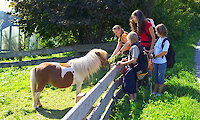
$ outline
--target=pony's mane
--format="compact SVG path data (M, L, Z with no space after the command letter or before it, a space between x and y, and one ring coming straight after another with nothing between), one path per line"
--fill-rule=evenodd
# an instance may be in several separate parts
M95 52L101 52L99 53L103 55L103 57L107 56L107 52L101 49L93 49L84 56L82 57L73 59L68 62L70 63L72 68L80 75L84 78L82 79L84 79L90 76L91 74L91 76L100 69L101 65L101 62L99 58Z

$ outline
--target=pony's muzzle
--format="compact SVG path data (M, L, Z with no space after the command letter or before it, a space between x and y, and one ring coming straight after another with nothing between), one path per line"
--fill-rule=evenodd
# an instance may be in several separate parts
M107 60L105 60L102 66L105 67L109 65L109 61Z

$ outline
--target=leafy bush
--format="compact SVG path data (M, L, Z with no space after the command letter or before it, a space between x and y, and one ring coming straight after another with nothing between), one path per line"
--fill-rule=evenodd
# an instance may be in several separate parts
M129 30L129 18L131 14L134 9L142 9L145 13L150 14L151 12L153 2L149 0L105 0L98 1L88 0L55 0L51 0L29 1L25 0L23 1L19 0L11 1L11 7L15 7L15 13L12 14L20 18L16 23L20 24L23 30L30 35L35 32L40 34L46 46L51 46L60 43L60 39L54 39L58 36L63 40L61 45L66 45L66 41L70 41L66 34L71 34L76 38L78 43L82 44L91 43L99 43L106 38L110 38L112 34L111 28L116 24L120 24L123 27Z
M16 0L11 2L11 7L15 7L15 13L12 14L21 18L15 22L19 24L24 31L30 35L35 32L40 34L42 38L42 42L41 42L44 47L50 47L68 45L77 43L81 44L96 43L105 42L113 36L111 29L115 24L121 25L126 31L130 31L129 23L129 19L131 14L134 10L139 9L144 12L145 16L154 18L156 23L164 23L167 27L169 32L169 36L174 39L179 39L191 31L195 29L200 29L200 24L199 26L200 18L199 12L200 10L200 3L193 0L103 0L99 1L87 0L83 0L79 1L75 0L56 0L26 1Z
M200 20L200 16L199 12L200 10L200 6L199 2L195 2L194 0L156 0L155 4L154 5L152 17L153 17L156 23L156 24L163 23L165 24L168 29L169 35L169 37L173 39L175 41L180 40L186 35L191 34L191 32L197 30L195 29L200 29L200 24L199 26Z

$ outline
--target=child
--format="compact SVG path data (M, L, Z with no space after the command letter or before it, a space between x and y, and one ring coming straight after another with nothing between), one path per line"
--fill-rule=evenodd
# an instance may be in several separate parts
M165 38L167 38L167 33L168 35L167 29L164 24L161 24L157 25L155 29L156 33L159 38L156 43L154 48L153 53L150 57L153 58L154 68L155 87L154 90L153 94L157 95L155 96L160 96L163 90L164 86L164 81L165 83L164 77L167 64L167 61L165 55L167 54L169 46L170 45L168 40L167 39L164 43L163 49L162 47L162 43Z
M145 47L146 51L147 49L148 51L153 49L155 41L155 37L154 30L152 25L146 18L141 10L135 10L132 14L129 20L130 22L130 24L132 31L136 32L139 35L140 39L140 45L144 47Z
M120 25L115 25L112 29L115 34L119 39L118 38L118 43L116 48L113 53L109 59L110 59L116 55L123 54L123 52L129 49L130 47L130 46L127 42L127 37L128 33L124 31L123 27L122 29ZM123 44L123 48L122 46Z
M136 97L137 89L136 84L137 80L137 76L135 71L133 67L131 68L132 65L135 64L139 56L140 52L140 51L137 45L134 44L138 44L139 46L138 35L134 32L130 32L127 37L128 43L130 43L132 46L130 50L129 49L129 53L128 60L125 58L122 59L122 61L118 61L118 64L123 65L129 65L129 68L131 69L128 69L124 76L124 78L123 83L124 83L123 87L125 91L126 92L127 92L130 98L130 100L136 101Z

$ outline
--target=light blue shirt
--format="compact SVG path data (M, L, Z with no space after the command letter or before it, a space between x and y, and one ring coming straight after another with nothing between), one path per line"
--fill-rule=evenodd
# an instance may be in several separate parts
M161 53L163 51L169 52L168 51L168 49L170 44L168 40L165 41L163 49L162 48L162 43L165 38L168 38L166 37L162 37L164 38L159 38L154 47L154 53L155 55ZM153 58L153 63L160 64L166 63L167 61L165 56L160 56L162 57L158 57L154 59Z

